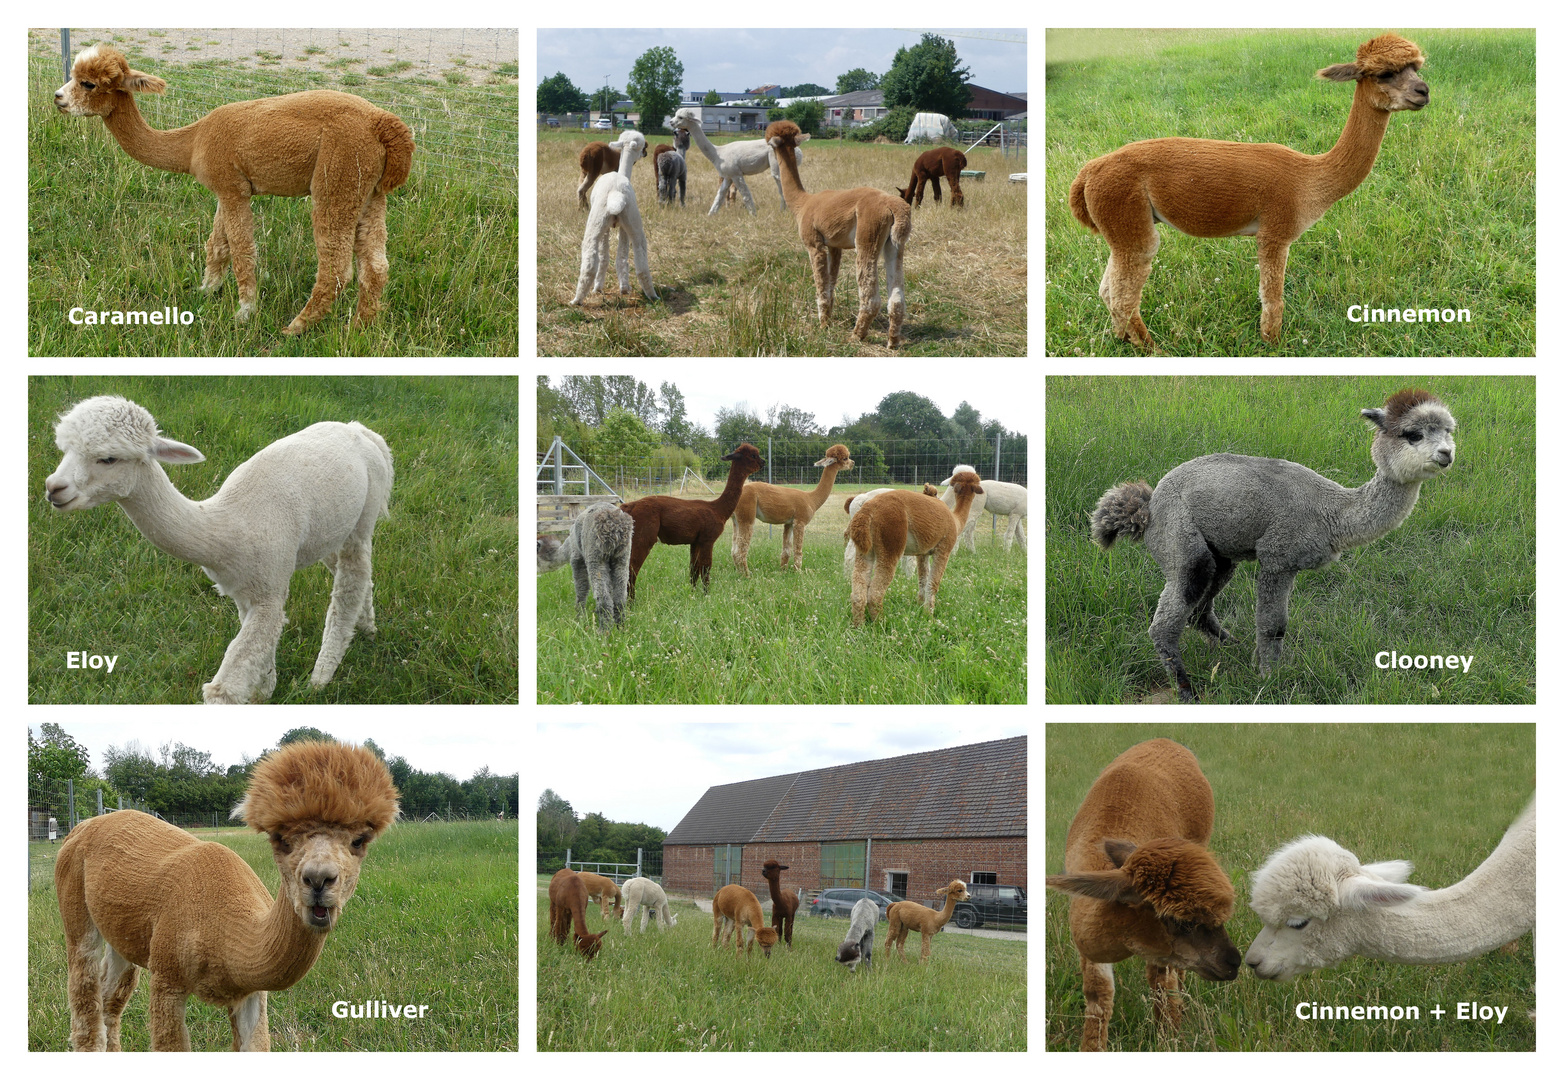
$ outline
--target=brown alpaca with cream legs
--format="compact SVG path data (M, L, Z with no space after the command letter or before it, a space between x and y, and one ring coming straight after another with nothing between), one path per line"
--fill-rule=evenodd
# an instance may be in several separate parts
M904 554L916 557L920 598L931 615L944 570L970 512L973 499L983 492L976 472L958 472L952 477L951 488L957 495L954 513L941 502L935 489L926 484L924 494L893 489L864 504L851 518L844 535L856 547L851 592L852 624L861 625L865 616L878 617L898 562Z
M845 445L837 444L829 448L825 458L815 463L815 467L825 469L815 490L808 492L761 482L745 484L733 516L734 528L731 553L737 567L748 577L747 555L756 520L784 526L780 567L788 568L790 546L795 569L802 570L802 548L805 528L830 495L837 472L842 469L852 469L854 464Z

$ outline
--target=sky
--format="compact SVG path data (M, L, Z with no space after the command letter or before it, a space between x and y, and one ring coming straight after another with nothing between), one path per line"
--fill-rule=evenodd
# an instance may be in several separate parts
M537 790L521 793L535 802L547 788L570 803L578 819L594 811L613 821L640 823L671 831L710 787L803 771L1028 735L1026 723L938 721L888 723L881 718L852 723L808 724L806 738L794 721L784 725L719 722L690 724L632 724L622 721L576 724L539 724L530 756L538 763L533 771ZM582 746L591 747L590 768L577 767Z
M1007 94L1028 91L1025 29L948 30L944 29L772 29L723 27L658 29L540 29L537 33L537 83L562 71L579 90L589 93L607 83L623 92L635 61L651 47L673 47L684 68L684 89L734 94L772 83L787 87L812 81L834 92L838 76L859 67L883 76L891 67L897 49L917 45L926 31L952 40L972 83ZM1021 43L962 36L974 33L1019 38Z

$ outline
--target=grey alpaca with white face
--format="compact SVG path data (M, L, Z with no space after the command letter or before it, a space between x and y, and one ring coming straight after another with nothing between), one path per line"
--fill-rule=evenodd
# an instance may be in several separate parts
M1409 388L1390 397L1383 408L1361 409L1361 415L1376 429L1370 453L1378 472L1360 489L1348 489L1292 461L1222 453L1195 458L1168 471L1153 491L1144 481L1121 484L1104 493L1092 515L1091 539L1107 550L1119 536L1143 541L1167 579L1149 630L1151 638L1183 701L1197 700L1178 646L1183 627L1193 625L1215 645L1235 640L1216 620L1212 604L1242 561L1258 561L1256 658L1262 676L1278 661L1286 631L1288 604L1296 573L1335 562L1345 550L1379 538L1402 524L1416 503L1421 483L1442 473L1454 464L1456 420L1437 396Z

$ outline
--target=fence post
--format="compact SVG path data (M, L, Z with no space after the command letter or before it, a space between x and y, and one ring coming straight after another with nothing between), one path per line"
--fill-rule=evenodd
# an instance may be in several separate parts
M569 870L571 863L571 849L567 847L565 855L564 868Z

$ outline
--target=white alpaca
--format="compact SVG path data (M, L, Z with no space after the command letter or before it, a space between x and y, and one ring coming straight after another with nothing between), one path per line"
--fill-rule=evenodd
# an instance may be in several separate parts
M851 497L844 503L849 520L869 501L885 493L896 489L888 488L877 488ZM856 548L852 540L847 538L844 551L844 574L850 581L856 556ZM902 567L909 578L916 578L916 560L911 556L903 556ZM973 506L977 505L976 497Z
M633 243L637 276L644 296L652 301L658 298L649 273L647 242L631 179L632 166L645 152L645 137L635 130L626 130L610 147L620 152L619 172L601 176L592 188L590 212L583 238L580 276L572 305L580 305L591 291L603 291L609 259L610 234L617 229L619 237L616 267L621 296L629 293L628 249Z
M1024 486L995 480L983 480L984 495L975 500L961 539L971 552L976 552L975 532L981 514L985 509L996 517L1007 516L1007 527L1003 537L1006 550L1010 550L1014 541L1018 541L1025 552L1026 545L1027 490ZM956 496L950 486L956 473L963 471L977 472L971 465L956 465L952 471L952 475L940 483L946 490L941 493L941 500L953 510Z
M621 887L623 907L622 923L627 935L631 932L631 926L637 910L641 911L641 933L645 932L649 919L656 923L660 932L664 926L671 928L676 926L676 916L670 912L666 895L661 886L647 878L637 877L627 880Z
M1251 905L1265 924L1246 954L1245 963L1261 978L1287 981L1304 972L1330 967L1354 955L1406 964L1455 963L1483 955L1533 930L1536 920L1536 812L1534 795L1489 857L1470 875L1448 888L1433 890L1405 883L1413 865L1402 860L1361 865L1356 856L1325 836L1305 836L1274 852L1251 878Z
M706 137L701 123L692 109L679 109L671 121L671 127L688 132L702 152L721 176L721 183L708 215L717 213L732 185L741 194L750 213L755 214L757 209L743 177L761 173L769 167L777 187L782 208L786 210L781 184L779 166L767 142L763 139L739 141L718 147ZM802 150L795 150L795 160L802 165Z
M180 464L204 461L204 455L194 447L162 437L149 411L118 396L100 396L81 401L58 420L56 442L65 457L46 481L47 498L57 510L73 512L116 501L148 540L165 553L200 565L221 594L234 599L242 628L229 645L218 673L202 689L207 704L233 704L268 698L276 685L275 655L293 571L322 561L335 577L320 653L309 681L317 689L330 681L356 629L375 634L371 572L371 538L377 519L385 516L393 477L392 456L384 438L358 423L321 422L274 442L234 469L215 496L193 503L176 489L159 462Z
M851 913L851 922L845 939L838 949L836 959L838 963L844 964L853 972L861 961L867 970L872 966L872 957L874 934L881 912L876 902L868 897L863 897L857 901Z

